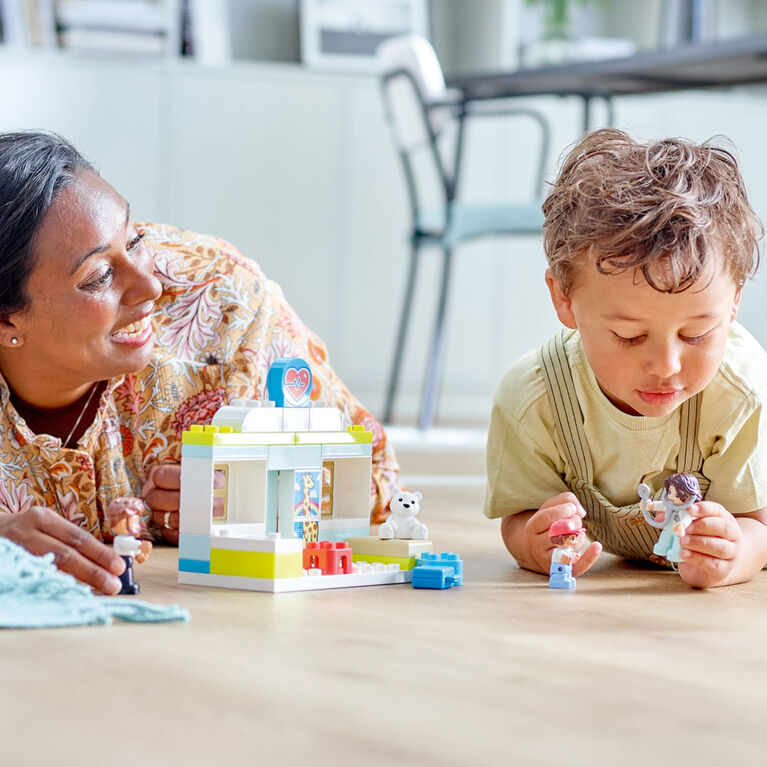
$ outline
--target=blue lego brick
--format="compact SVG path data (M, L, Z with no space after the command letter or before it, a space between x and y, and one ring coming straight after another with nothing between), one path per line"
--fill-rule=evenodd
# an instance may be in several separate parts
M182 446L182 457L196 457L209 458L218 460L237 459L267 460L269 453L269 446L265 445L261 446L246 445L240 446L212 446L202 445L186 444Z
M358 444L353 445L349 444L326 444L322 445L322 458L364 457L372 457L372 444Z
M287 446L277 445L271 445L269 450L267 470L307 469L322 466L322 451L320 445L291 445Z
M182 559L190 559L204 561L209 561L210 557L210 536L197 534L183 533L179 535L179 557Z
M186 558L179 558L179 563L178 567L179 571L188 572L210 574L210 562Z
M300 358L280 358L272 363L267 374L267 388L269 400L274 401L277 407L305 407L309 405L313 383L311 370L306 361Z
M443 590L458 585L462 585L462 576L456 575L452 566L444 566L418 565L412 571L412 584L413 588L434 589Z
M463 563L458 554L447 552L438 553L425 552L418 557L417 566L436 566L451 567L455 575L462 580L463 572Z

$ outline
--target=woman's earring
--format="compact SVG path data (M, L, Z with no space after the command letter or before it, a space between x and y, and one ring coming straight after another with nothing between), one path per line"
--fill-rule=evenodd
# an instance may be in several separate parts
M12 346L13 344L14 346L18 344L18 338L16 337L12 337L10 341Z

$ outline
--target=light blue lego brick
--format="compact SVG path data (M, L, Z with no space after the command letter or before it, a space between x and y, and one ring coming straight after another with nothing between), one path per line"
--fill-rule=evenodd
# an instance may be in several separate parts
M188 444L182 444L181 453L182 457L190 457L213 458L213 446Z
M187 444L182 446L182 457L197 457L210 458L216 460L267 460L269 452L269 446L211 446Z
M458 554L447 552L438 553L425 552L418 557L417 566L453 567L454 574L462 579L463 573L463 563Z
M178 567L179 571L184 572L202 573L209 574L210 572L210 561L204 561L188 558L179 558L179 563Z
M268 461L267 466L268 470L299 469L305 468L320 467L322 463L322 451L320 445L292 445L288 446L272 445L269 449Z
M210 557L210 536L197 534L183 533L179 535L179 554L180 558L205 561L209 561Z
M456 575L452 566L419 565L414 568L412 572L412 588L434 589L441 590L462 584L461 576Z
M323 458L360 457L372 457L372 444L324 444L322 447L322 454Z
M337 528L330 530L323 530L321 520L319 526L319 539L327 541L345 541L347 538L368 536L370 532L369 526L364 527L344 528Z

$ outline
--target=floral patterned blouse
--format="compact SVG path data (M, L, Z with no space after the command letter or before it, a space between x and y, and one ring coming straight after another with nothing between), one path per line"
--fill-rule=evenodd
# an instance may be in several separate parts
M20 513L35 504L47 506L100 538L112 536L104 521L104 508L116 497L139 494L151 465L180 461L181 433L192 424L209 424L217 408L233 399L266 399L266 374L272 362L281 357L303 357L313 372L312 400L323 400L341 409L353 424L362 424L373 433L373 464L370 503L372 521L382 521L397 479L398 465L382 428L349 392L330 366L325 346L296 316L276 284L267 280L259 267L224 240L158 224L139 225L155 255L155 270L164 287L153 314L156 342L152 362L140 372L110 380L103 393L95 420L80 439L77 449L63 449L60 438L32 433L9 399L9 388L0 376L0 512Z

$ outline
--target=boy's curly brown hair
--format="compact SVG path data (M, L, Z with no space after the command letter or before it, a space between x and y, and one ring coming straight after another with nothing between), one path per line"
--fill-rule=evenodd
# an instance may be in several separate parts
M671 293L685 291L703 275L720 248L738 288L756 271L760 259L759 242L763 234L762 224L750 206L736 160L730 152L709 142L699 145L676 138L641 144L618 129L599 129L585 136L570 152L543 205L544 218L544 246L550 268L567 296L575 285L578 266L592 257L598 270L609 275L638 267L654 290Z

